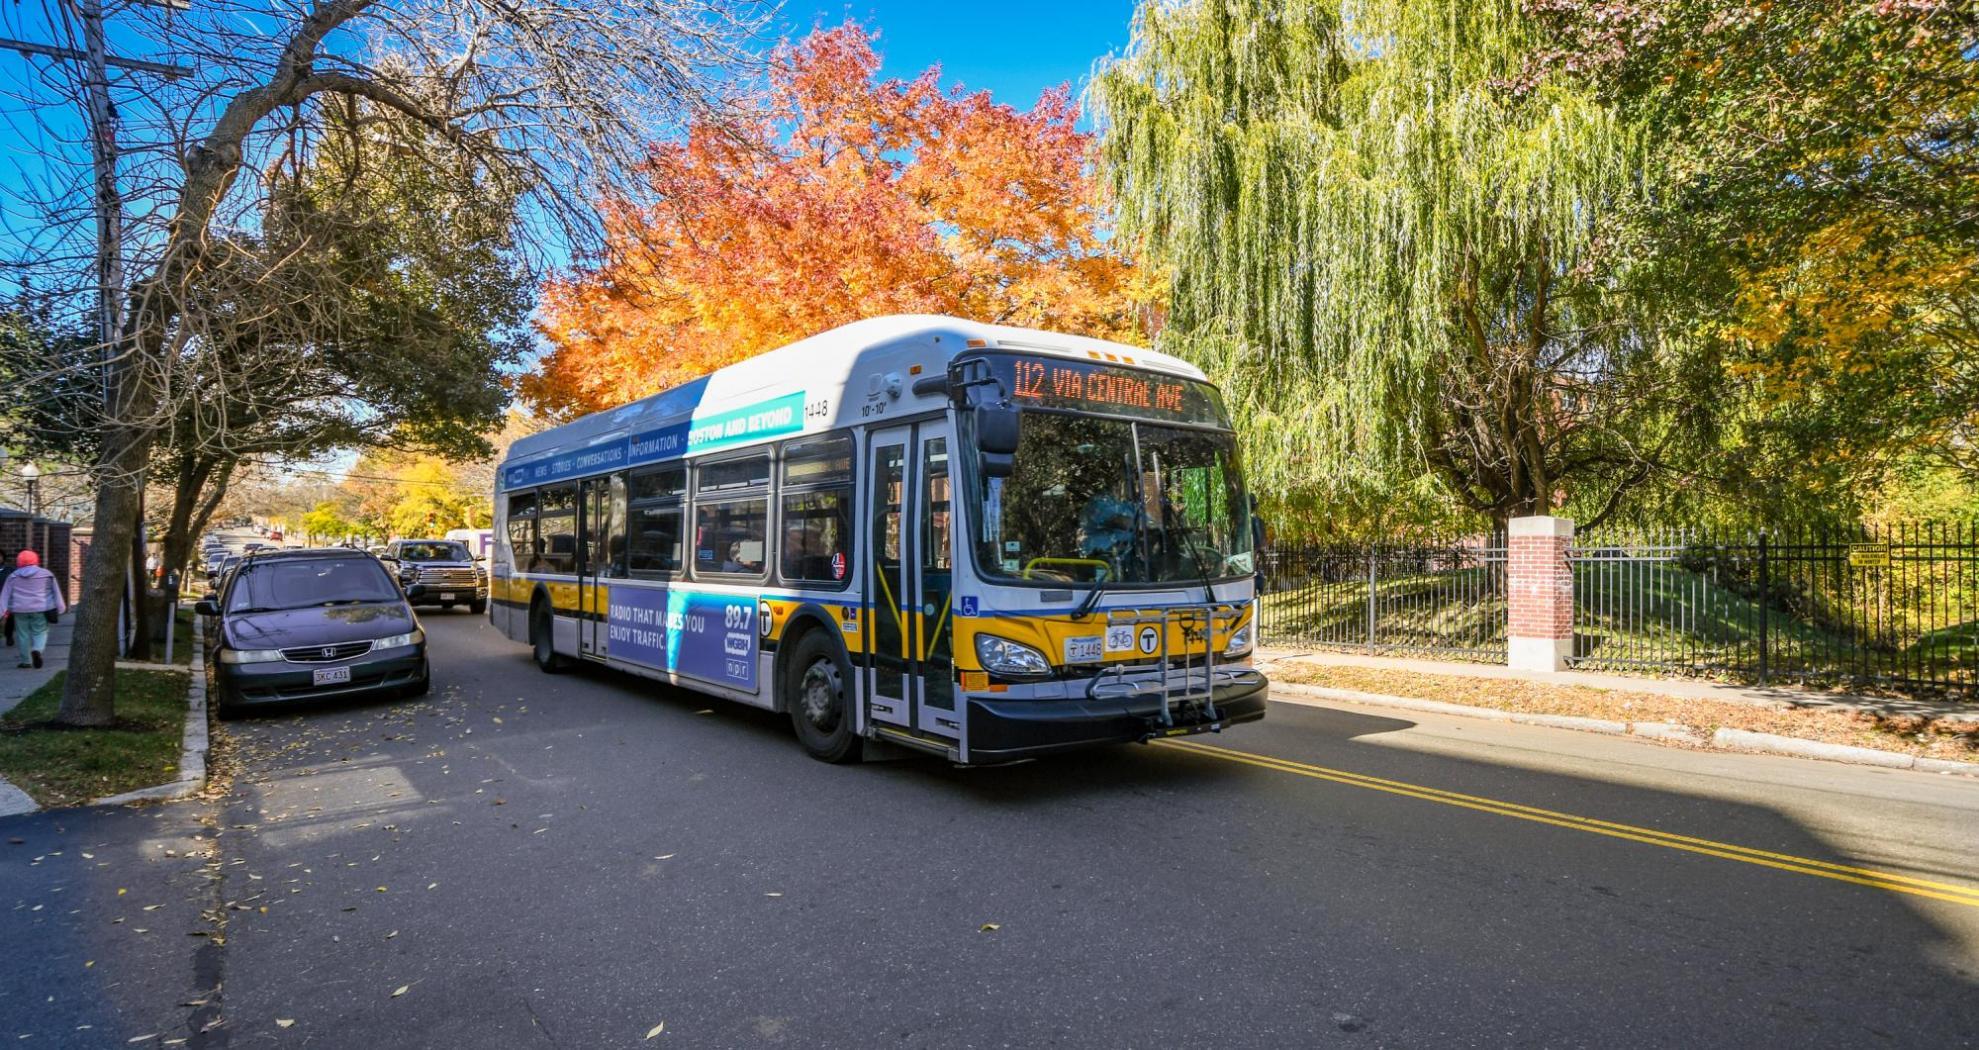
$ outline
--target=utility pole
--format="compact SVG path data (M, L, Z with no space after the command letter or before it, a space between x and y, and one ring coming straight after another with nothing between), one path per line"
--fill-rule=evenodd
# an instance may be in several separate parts
M109 94L108 69L101 0L78 0L78 16L82 25L86 56L86 89L97 212L98 241L97 248L98 321L101 350L103 406L107 417L112 393L111 368L122 327L121 199L116 178L118 115Z

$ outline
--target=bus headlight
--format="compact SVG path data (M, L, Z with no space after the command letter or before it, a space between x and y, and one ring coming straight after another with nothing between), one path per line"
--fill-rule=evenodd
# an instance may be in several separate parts
M1233 658L1244 656L1252 650L1252 626L1247 624L1233 633L1227 642L1222 652L1222 657Z
M1031 647L989 634L977 634L975 641L976 655L986 671L1001 675L1044 675L1050 673L1051 667L1043 653Z

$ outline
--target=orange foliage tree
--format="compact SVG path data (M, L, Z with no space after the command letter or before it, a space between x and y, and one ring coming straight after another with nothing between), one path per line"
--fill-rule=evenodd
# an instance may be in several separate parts
M1078 109L1063 86L1046 92L1028 113L996 102L986 93L941 88L939 66L909 80L880 80L873 36L856 23L820 31L774 54L763 104L746 121L691 126L682 140L656 144L646 167L652 202L607 201L609 237L602 253L547 289L539 327L553 348L521 385L525 397L549 416L565 417L624 403L811 334L869 316L913 312L937 313L1114 338L1143 336L1158 290L1107 235L1089 135L1077 129Z

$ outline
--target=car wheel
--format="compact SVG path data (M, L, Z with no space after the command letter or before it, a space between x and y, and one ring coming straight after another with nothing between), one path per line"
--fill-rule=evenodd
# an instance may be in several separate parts
M431 690L431 682L430 669L421 678L404 688L401 694L403 698L414 698L427 695Z
M533 656L539 668L546 673L558 673L565 668L564 658L555 653L553 643L553 618L547 603L539 601L531 607L529 632Z
M810 631L802 637L792 655L785 687L785 702L795 733L806 753L820 760L833 763L857 762L861 752L861 741L854 730L849 674L844 659L823 631Z
M477 616L485 615L487 609L487 605L486 601L477 601L472 603L468 606L470 613Z

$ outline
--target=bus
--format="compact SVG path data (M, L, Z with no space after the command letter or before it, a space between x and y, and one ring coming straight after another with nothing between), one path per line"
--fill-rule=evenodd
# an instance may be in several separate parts
M1255 638L1256 550L1263 532L1244 484L1235 437L1219 393L1196 368L1172 356L1107 341L935 316L893 316L854 322L722 369L688 384L515 441L497 472L489 617L547 673L589 662L787 715L805 752L838 763L902 747L965 764L994 764L1103 744L1218 731L1264 717L1267 681L1249 659Z

